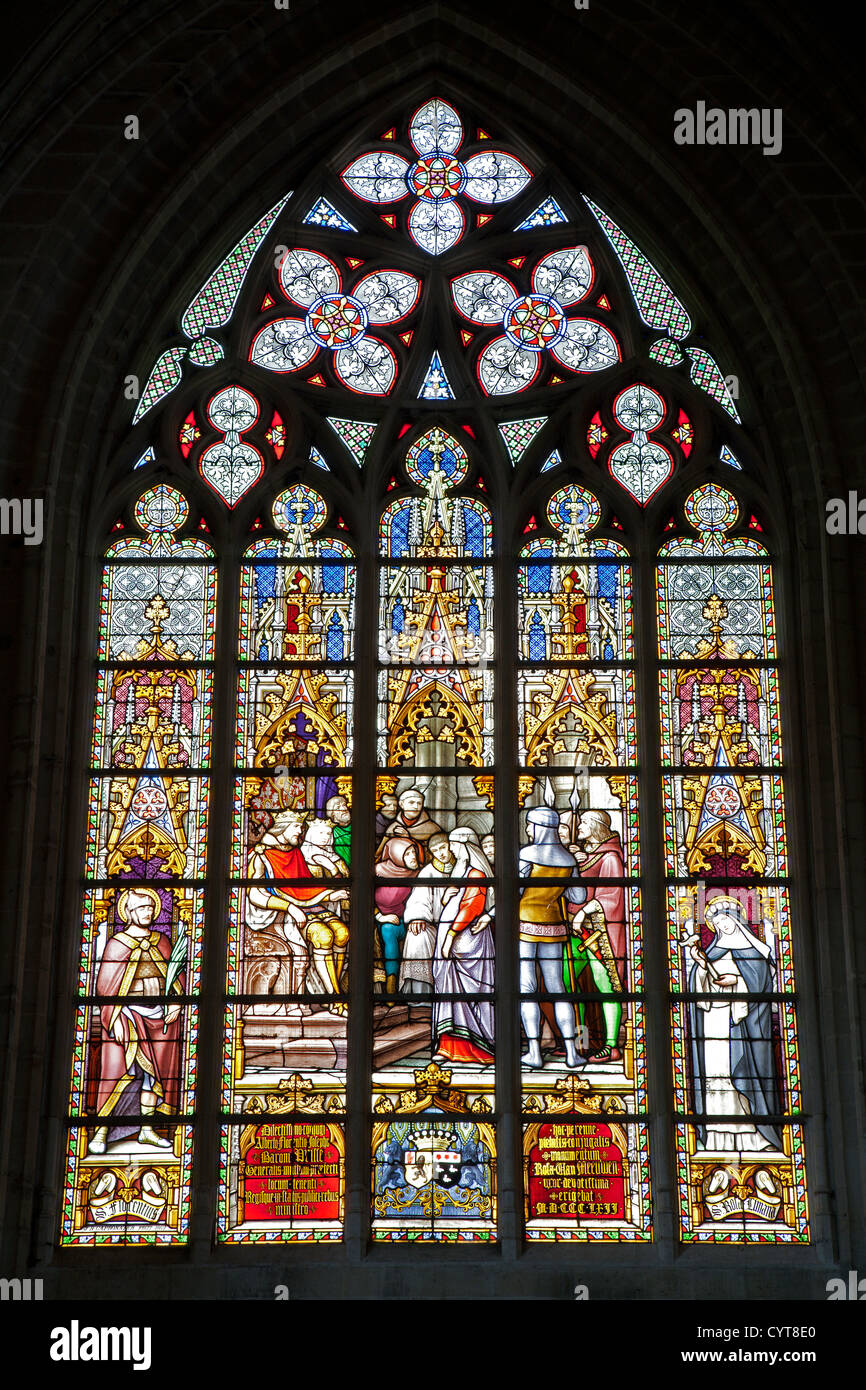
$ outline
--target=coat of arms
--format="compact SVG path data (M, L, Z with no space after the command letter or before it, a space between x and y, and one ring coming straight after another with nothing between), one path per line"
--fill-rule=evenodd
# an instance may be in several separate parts
M446 1188L459 1185L462 1162L462 1156L456 1135L447 1129L411 1132L407 1137L408 1145L404 1152L403 1162L406 1184L420 1189L432 1181Z

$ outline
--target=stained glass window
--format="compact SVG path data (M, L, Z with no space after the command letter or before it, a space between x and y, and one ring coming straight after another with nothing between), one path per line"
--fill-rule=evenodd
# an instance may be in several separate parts
M556 183L540 154L435 92L420 105L359 132L237 241L176 320L187 343L164 341L135 408L101 595L63 1243L162 1244L186 1241L195 1136L219 1134L215 1231L221 1245L344 1243L351 1228L383 1243L642 1243L665 1238L653 1216L653 1176L677 1182L682 1242L781 1242L808 1239L785 810L771 529L749 443L720 361L693 334L687 294L594 199ZM196 1110L196 1078L219 1078L219 1109ZM649 1140L667 1127L676 1149L676 1173ZM220 1057L195 1049L201 1036L222 1038ZM145 468L129 508L130 471Z

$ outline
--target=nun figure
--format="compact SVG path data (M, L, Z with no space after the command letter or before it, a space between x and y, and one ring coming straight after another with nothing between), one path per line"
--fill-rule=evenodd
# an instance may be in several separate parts
M493 869L482 851L475 830L463 827L450 832L449 843L455 859L450 877L464 882L448 889L439 921L433 967L434 996L433 1037L437 1059L488 1065L493 1062L494 1016L492 999L445 999L440 996L459 994L492 996L494 983L494 947L490 913L487 909L488 886L477 881L492 877Z
M733 897L717 896L706 907L705 920L714 940L703 950L698 935L689 936L685 946L691 961L688 982L689 992L706 996L691 1003L688 1009L696 1112L707 1118L697 1131L699 1147L706 1152L763 1152L782 1148L778 1128L765 1117L779 1114L781 1107L773 1047L771 1003L753 996L774 992L775 976L772 948L749 930L741 904Z

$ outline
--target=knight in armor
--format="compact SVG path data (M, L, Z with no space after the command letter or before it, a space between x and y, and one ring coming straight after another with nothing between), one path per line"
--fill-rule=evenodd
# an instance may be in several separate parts
M530 810L527 817L527 829L532 841L519 852L519 873L528 882L521 895L519 917L520 988L522 995L536 994L539 972L544 990L553 995L561 995L563 988L563 951L570 932L566 903L579 908L587 899L585 887L567 881L580 875L575 857L559 840L559 814L553 808L538 807ZM529 999L521 1005L521 1019L529 1046L522 1058L523 1065L535 1068L543 1066L540 1043L542 1014L539 1002ZM575 1040L576 1026L574 1005L561 999L554 1004L554 1017L565 1046L566 1064L570 1069L582 1066L586 1059L578 1053Z

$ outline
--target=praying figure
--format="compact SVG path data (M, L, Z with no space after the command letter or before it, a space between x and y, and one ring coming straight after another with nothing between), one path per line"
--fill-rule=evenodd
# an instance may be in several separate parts
M717 896L706 907L705 922L715 938L704 951L697 935L690 935L685 945L692 962L688 982L689 992L710 996L689 1004L689 1023L696 1112L707 1117L697 1132L699 1147L708 1152L754 1152L781 1149L779 1129L765 1117L779 1114L781 1107L773 1047L771 1003L755 996L775 991L775 973L772 949L749 930L741 904L730 896Z
M492 877L492 867L481 849L475 832L466 826L451 831L449 845L453 856L452 879L465 882L446 891L438 923L433 972L435 1002L433 1010L433 1034L437 1060L488 1065L494 1062L494 1010L492 998L494 986L494 945L487 903L488 888L481 880ZM489 998L450 999L452 994L472 996L485 995Z

